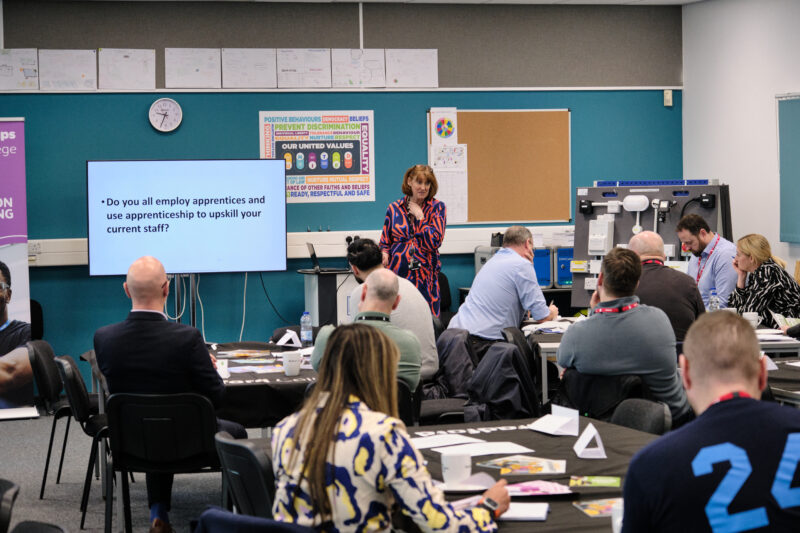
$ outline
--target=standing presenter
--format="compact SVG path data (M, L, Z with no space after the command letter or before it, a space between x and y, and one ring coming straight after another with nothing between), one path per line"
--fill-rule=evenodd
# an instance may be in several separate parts
M440 311L440 290L438 280L438 274L441 268L439 250L445 234L446 214L445 204L433 198L438 189L438 183L431 167L426 165L414 165L406 171L402 183L402 190L404 197L390 204L387 210L380 242L383 265L413 283L429 303L433 314L439 317Z

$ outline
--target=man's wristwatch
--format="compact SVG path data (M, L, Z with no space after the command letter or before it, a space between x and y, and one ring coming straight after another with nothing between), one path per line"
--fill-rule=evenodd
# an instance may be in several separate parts
M496 501L488 497L484 497L479 501L478 506L488 510L493 518L499 518L498 510L499 506Z

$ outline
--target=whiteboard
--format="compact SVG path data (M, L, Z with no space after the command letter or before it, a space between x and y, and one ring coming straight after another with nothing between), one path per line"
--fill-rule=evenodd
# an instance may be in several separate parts
M438 49L386 49L385 54L387 87L410 88L433 88L438 87Z
M0 49L0 90L35 90L39 88L39 77L37 51L34 47L29 49Z
M39 85L41 90L78 91L91 91L97 89L97 50L39 50L38 55L40 74L40 81Z
M221 88L221 60L219 48L165 48L165 88Z
M386 85L384 49L331 49L332 81L333 87L385 87Z
M276 48L222 48L222 84L224 88L277 88L277 75Z
M128 89L155 90L156 80L155 50L149 49L127 49L99 48L98 59L99 85L100 89Z
M331 74L331 59L330 48L322 49L278 49L277 54L278 88L328 88L332 87Z

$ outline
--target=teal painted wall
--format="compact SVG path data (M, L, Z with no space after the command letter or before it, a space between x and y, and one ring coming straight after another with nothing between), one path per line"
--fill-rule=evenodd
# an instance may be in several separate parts
M572 186L590 186L593 180L605 178L631 179L682 178L682 94L674 91L674 107L664 108L662 90L624 91L291 93L0 94L0 116L25 117L29 235L31 239L86 237L85 160L108 159L258 158L258 112L264 110L375 110L376 202L364 203L292 204L287 213L288 230L293 232L321 226L335 230L377 229L381 226L387 204L399 196L401 175L408 166L426 160L426 111L431 107L456 107L464 109L571 109ZM88 278L88 267L31 268L31 295L44 305L45 335L57 352L78 355L91 347L93 331L99 326L123 319L129 307L118 278ZM201 275L200 294L204 305L206 338L215 341L237 340L242 318L243 274ZM287 272L263 273L266 288L281 314L295 324L303 310L303 280L294 270L310 266L308 260L290 260ZM267 302L257 274L249 275L247 290L247 318L243 338L253 340L265 338L282 323ZM169 95L181 103L185 116L182 126L170 135L157 134L150 126L145 115L153 99ZM450 279L453 302L458 303L458 286L470 286L474 272L472 255L443 255L443 270ZM342 266L343 260L323 260L324 266Z

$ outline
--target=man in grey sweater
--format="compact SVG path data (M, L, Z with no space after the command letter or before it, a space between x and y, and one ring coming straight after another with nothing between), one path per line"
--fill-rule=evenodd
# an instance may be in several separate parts
M666 403L670 407L674 428L691 419L693 415L678 375L675 351L675 338L669 319L662 310L642 304L634 294L641 274L641 263L636 253L622 248L614 248L603 259L596 290L591 299L592 313L590 317L571 326L564 335L557 353L557 362L563 368L574 368L583 374L604 375L639 374L655 399Z

